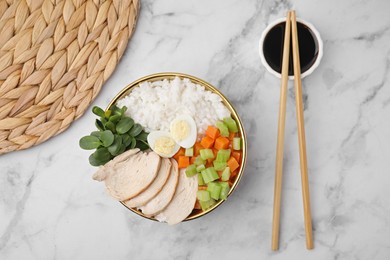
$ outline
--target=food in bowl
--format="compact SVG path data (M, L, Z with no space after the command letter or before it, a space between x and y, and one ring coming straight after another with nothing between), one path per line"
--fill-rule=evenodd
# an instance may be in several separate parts
M242 165L242 135L236 122L231 116L231 112L224 104L220 96L185 78L177 78L151 82L146 81L133 88L131 92L119 99L114 106L114 110L121 109L120 118L115 118L119 122L124 118L132 124L128 130L123 124L118 128L123 131L118 133L117 128L110 125L110 119L103 120L112 108L103 113L98 113L103 123L102 131L110 131L121 148L123 139L122 135L128 135L132 132L130 145L119 151L109 147L103 147L109 152L114 150L117 154L111 154L110 159L101 166L93 178L99 181L104 181L109 194L129 208L140 211L144 215L172 225L182 221L195 212L207 211L220 201L226 199ZM134 125L141 126L141 130L133 131ZM131 145L134 138L135 144Z

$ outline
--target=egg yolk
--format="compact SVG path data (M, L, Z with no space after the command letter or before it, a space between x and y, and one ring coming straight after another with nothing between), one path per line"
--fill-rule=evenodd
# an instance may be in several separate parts
M154 150L158 153L165 154L171 154L175 146L175 142L172 138L166 137L160 137L155 141Z
M171 127L171 134L174 139L178 141L181 141L189 136L190 132L190 127L188 123L185 121L181 120L177 122Z

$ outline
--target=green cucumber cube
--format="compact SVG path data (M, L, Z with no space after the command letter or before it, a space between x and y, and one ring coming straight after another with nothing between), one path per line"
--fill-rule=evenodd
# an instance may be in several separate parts
M231 151L230 149L221 149L223 150L219 150L217 153L216 161L221 162L227 162L230 157Z
M236 150L241 150L241 138L239 137L234 137L233 140L233 149Z
M203 164L202 164L198 166L197 165L196 170L198 173L206 169L205 165Z
M206 185L205 184L205 183L203 179L202 174L198 174L197 177L198 175L198 186Z
M212 150L210 149L203 149L201 150L200 151L200 155L201 159L205 160L214 158L214 154Z
M198 190L197 193L197 197L199 201L206 201L210 200L210 192L206 190Z
M200 204L203 211L205 211L210 208L216 204L216 201L213 199L211 199L207 201L199 201Z
M222 162L214 161L213 163L215 170L220 171L224 170L226 167L226 162Z
M219 200L220 196L220 194L222 187L218 184L220 183L214 182L210 182L209 184L208 182L207 192L208 190L212 199Z
M229 131L233 133L237 133L238 131L238 129L236 121L230 117L226 117L228 118L224 118L224 122L228 128Z
M190 157L192 157L194 155L194 151L193 147L189 148L186 148L185 152L185 156Z
M221 178L222 181L228 181L230 178L231 172L230 174L230 169L231 168L227 167L223 170Z
M226 182L219 182L219 183L221 187L220 195L220 199L225 200L226 200L227 197L230 190L230 187L228 183Z
M201 156L197 156L194 162L194 164L198 166L204 164L205 164L206 161L201 158Z
M214 168L215 167L210 167L202 171L201 172L203 179L206 184L218 179L219 179L219 175L218 174Z
M185 174L186 172L187 177L191 177L195 175L196 173L197 175L196 166L197 165L191 164L193 165L189 165L186 169Z
M220 132L221 136L228 137L229 135L229 130L227 126L222 121L218 121L217 120L216 125Z

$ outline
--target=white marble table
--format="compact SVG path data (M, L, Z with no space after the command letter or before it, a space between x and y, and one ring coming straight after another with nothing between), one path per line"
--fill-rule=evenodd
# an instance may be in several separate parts
M0 156L0 259L363 259L390 259L390 17L390 1L383 0L371 1L233 1L229 0L209 1L149 1L142 1L142 10L136 32L120 64L93 104L105 106L121 88L139 77L156 72L174 71L192 74L210 82L222 90L235 105L243 119L249 139L249 159L244 176L236 191L224 205L205 217L172 227L144 219L130 212L107 196L101 183L90 180L94 169L87 162L88 153L78 148L79 137L92 131L93 116L89 111L65 132L43 144L28 150ZM294 98L294 93L290 87L286 127L285 169L282 206L281 249L275 253L270 250L279 82L261 66L257 50L260 33L270 21L283 16L288 8L295 8L299 16L313 23L324 38L324 57L318 69L303 81L310 181L315 248L312 252L305 249L305 243Z

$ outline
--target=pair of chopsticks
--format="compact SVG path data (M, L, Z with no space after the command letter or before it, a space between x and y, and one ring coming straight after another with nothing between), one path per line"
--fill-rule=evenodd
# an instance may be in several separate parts
M299 55L298 35L295 11L288 11L287 15L284 40L282 64L280 101L278 127L277 146L276 160L275 177L274 201L272 234L272 250L278 250L279 246L280 207L281 203L282 180L283 164L284 142L284 137L286 110L287 89L288 81L289 52L290 50L290 37L292 33L292 49L293 57L294 79L298 133L299 150L301 174L302 189L304 212L304 219L306 238L306 245L307 249L313 249L312 224L311 220L310 199L308 177L304 122L301 79L301 73Z

